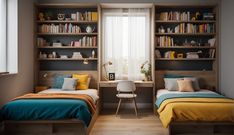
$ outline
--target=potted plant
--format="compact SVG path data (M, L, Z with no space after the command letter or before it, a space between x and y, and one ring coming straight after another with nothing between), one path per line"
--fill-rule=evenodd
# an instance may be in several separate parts
M147 61L145 62L141 65L141 69L140 72L145 75L145 79L142 81L151 81L151 64Z

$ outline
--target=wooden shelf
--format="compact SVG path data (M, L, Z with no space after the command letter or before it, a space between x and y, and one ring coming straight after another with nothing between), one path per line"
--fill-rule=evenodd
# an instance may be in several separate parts
M160 46L157 46L154 48L159 49L217 49L215 47L207 46L162 46L164 47Z
M37 23L71 23L76 24L74 23L79 24L83 24L81 23L85 24L96 23L99 21L65 21L53 20L39 21L38 19Z
M156 36L214 36L217 34L215 33L155 33Z
M43 7L48 8L68 8L66 9L73 8L96 8L97 6L97 4L84 4L78 3L80 4L74 3L68 3L70 4L64 3L60 3L56 4L52 3L51 4L49 3L47 4L37 4L35 5L39 8L45 8Z
M191 21L184 21L170 20L166 21L162 20L157 20L154 22L159 23L216 23L216 20L205 20Z
M85 47L80 47L66 46L58 47L48 46L45 46L41 47L37 47L40 49L96 49L99 47L96 46L94 46L88 47L89 46Z
M165 58L156 58L156 62L157 60L164 61L212 61L216 59L214 58L200 58L196 59L188 58L177 58L173 59Z
M37 35L42 35L55 36L61 36L59 35L64 36L75 36L75 35L79 36L80 34L80 36L91 35L98 35L98 33L37 33Z
M97 58L84 58L80 59L68 58L40 58L37 60L42 61L81 61L86 60L95 61L99 59Z

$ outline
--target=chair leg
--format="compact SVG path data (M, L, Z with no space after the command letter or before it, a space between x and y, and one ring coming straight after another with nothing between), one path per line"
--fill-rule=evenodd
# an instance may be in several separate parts
M116 112L116 116L117 116L121 103L122 99L119 99L119 101L118 106Z
M135 109L134 107L135 111L136 116L138 116L138 112L136 102L134 97L133 99L134 105Z

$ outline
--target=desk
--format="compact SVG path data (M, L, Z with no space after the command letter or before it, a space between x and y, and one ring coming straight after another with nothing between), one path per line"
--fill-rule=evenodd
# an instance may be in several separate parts
M103 97L102 96L103 93L102 88L108 88L113 87L111 88L116 87L117 87L118 81L118 80L114 81L100 81L99 83L99 87L100 93L99 91L100 101L100 111L103 105L102 100ZM154 110L155 95L154 82L152 81L134 81L134 82L136 86L137 87L148 88L152 88L152 94L153 92L152 99L153 99L152 104Z
M142 81L134 81L134 82L137 88L138 87L154 87L154 85L153 81L144 81L146 82ZM118 82L119 81L100 81L99 83L99 87L116 87Z

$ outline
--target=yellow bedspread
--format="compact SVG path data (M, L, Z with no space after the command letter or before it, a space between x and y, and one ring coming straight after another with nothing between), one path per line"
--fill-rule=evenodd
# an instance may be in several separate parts
M234 100L230 99L210 98L177 98L173 99L168 99L163 102L158 110L159 116L160 114L160 119L164 127L168 127L169 123L173 121L199 121L216 122L221 121L234 122Z

